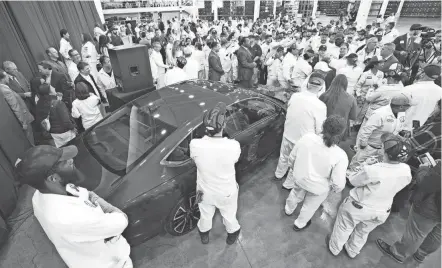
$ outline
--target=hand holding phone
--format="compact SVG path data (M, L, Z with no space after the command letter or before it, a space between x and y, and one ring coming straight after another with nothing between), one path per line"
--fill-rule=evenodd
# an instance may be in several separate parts
M418 159L421 164L421 166L428 166L433 167L437 164L433 157L427 152L428 153L423 154L418 156Z

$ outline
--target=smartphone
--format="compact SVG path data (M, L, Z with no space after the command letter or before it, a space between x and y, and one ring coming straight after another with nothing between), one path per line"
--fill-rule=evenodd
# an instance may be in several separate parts
M415 129L419 128L420 126L420 121L418 120L413 120L412 123L412 128Z
M421 164L429 164L430 167L432 167L436 166L436 162L432 156L427 152L428 153L423 154L418 156L418 159Z

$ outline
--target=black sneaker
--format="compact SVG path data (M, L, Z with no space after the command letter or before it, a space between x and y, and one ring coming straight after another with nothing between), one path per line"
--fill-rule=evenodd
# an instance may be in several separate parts
M402 264L403 262L404 261L400 259L395 256L391 251L391 246L385 242L381 239L377 239L376 242L377 245L382 252L387 255L393 259L397 262ZM413 256L414 258L414 255Z
M295 231L300 231L305 229L309 227L311 223L311 220L309 220L305 227L301 228L300 228L295 225L294 224L293 228Z
M226 241L226 242L228 245L232 245L237 239L240 233L240 228L239 230L233 233L228 233L228 235Z
M208 244L209 242L209 232L211 231L203 232L199 231L199 232L201 239L202 244Z

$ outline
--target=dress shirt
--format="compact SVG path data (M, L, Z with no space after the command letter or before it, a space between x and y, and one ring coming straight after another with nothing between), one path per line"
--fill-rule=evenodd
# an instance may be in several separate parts
M373 209L387 211L392 205L394 196L401 190L410 183L412 177L410 167L404 163L395 164L385 163L378 163L376 164L364 166L362 170L351 178L350 183L356 187L352 189L349 194L354 200L362 205Z
M168 69L168 65L166 65L163 63L163 59L161 53L156 51L153 51L151 55L151 59L152 58L154 63L155 63L157 67L158 75L163 74L165 73L166 69L167 67Z
M354 96L357 82L358 80L362 74L364 69L359 66L354 67L352 66L346 65L346 66L338 70L337 71L336 75L343 74L347 77L348 83L347 91L350 95Z
M128 221L125 215L121 213L104 213L99 204L84 200L83 198L64 195L52 194L45 194L41 193L37 190L33 195L32 202L34 214L47 235L68 267L90 267L99 268L122 267L125 262L129 259L130 247L125 238L121 235L123 231L128 225ZM109 242L106 240L112 238Z
M177 83L187 80L189 80L189 78L185 71L182 69L178 67L174 67L174 68L167 71L164 81L165 81L165 86L166 86Z
M291 79L292 85L300 88L306 78L312 73L312 68L310 64L305 60L303 58L299 58L294 67L291 75Z
M291 142L295 144L302 136L309 132L319 134L322 130L322 125L326 117L327 109L325 104L318 99L317 95L313 94L308 91L303 91L298 93L294 93L289 100L283 136Z
M291 75L295 66L297 62L297 58L291 53L287 53L284 58L282 62L283 68L283 76L286 81L290 81Z
M75 79L79 74L78 67L77 69L77 64L73 63L75 62L70 61L68 65L68 73L71 80L71 81L75 81Z
M196 60L191 57L187 57L189 58L186 58L187 62L183 69L186 74L187 74L189 80L190 79L198 79L198 73L200 69L200 65Z
M205 136L200 139L192 139L189 146L190 148L190 156L195 162L197 169L197 185L204 193L212 193L220 195L227 196L237 191L237 187L235 166L241 154L241 150L239 142L233 139L218 137L211 137Z
M385 106L380 108L373 112L366 122L360 129L357 136L357 145L367 146L368 145L374 148L381 148L382 146L381 136L385 133L391 133L397 135L400 131L404 129L405 114L404 112L398 113L396 117L393 113L389 104Z
M60 41L60 49L59 51L61 55L62 55L64 59L69 59L70 61L70 57L68 53L72 48L72 44L71 46L70 42L63 38L61 38Z
M88 98L83 100L75 99L72 103L72 117L77 118L81 117L83 127L87 130L89 128L99 121L103 118L99 106L100 101L99 97L91 93Z
M335 192L339 192L343 190L345 186L345 177L348 164L348 158L346 154L339 146L335 145L328 147L324 144L323 138L319 135L312 133L307 133L296 143L289 157L289 167L292 167L293 175L296 179L296 183L304 189L311 193L318 195L324 194L330 190L330 188Z
M442 97L442 88L435 84L434 81L418 81L413 84L403 88L403 92L412 98L412 105L406 112L406 126L408 130L412 130L412 120L419 120L421 126L425 124L426 121L429 117L437 103Z
M113 69L110 76L109 75L104 69L103 67L98 73L97 80L97 85L101 92L107 92L105 91L116 87L117 86L116 83L114 76ZM104 94L106 96L106 100L107 98L106 94Z

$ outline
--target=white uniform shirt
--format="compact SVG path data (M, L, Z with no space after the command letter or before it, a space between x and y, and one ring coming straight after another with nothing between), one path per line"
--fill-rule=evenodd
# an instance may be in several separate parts
M270 58L269 58L265 64L266 65L268 66L268 77L271 77L275 79L282 79L282 62L279 58L275 59L272 57Z
M83 126L86 130L92 126L103 118L99 108L99 104L100 100L96 95L91 94L88 98L83 100L75 99L72 103L72 117L77 118L81 117Z
M80 74L85 80L89 82L93 88L96 96L100 96L99 91L99 89L95 87L95 84L90 77L91 76L86 76L82 74ZM106 96L105 93L104 94L104 96ZM102 92L103 94L103 91L101 91Z
M437 85L432 81L418 81L413 84L403 88L403 92L407 95L411 96L413 105L406 111L406 128L411 131L412 127L412 120L419 120L421 126L425 123L430 115L433 111L437 103L442 97L442 88Z
M120 268L129 257L130 247L126 240L121 234L128 224L127 218L121 213L104 213L100 206L76 197L53 194L42 194L37 190L34 194L32 200L34 214L49 238L68 267L77 268L87 267L102 268ZM116 236L111 241L105 242L105 239L110 238Z
M360 129L357 136L357 144L365 146L370 145L375 148L381 148L382 146L381 138L382 134L387 133L391 133L397 135L400 131L404 129L405 116L404 112L397 114L397 117L395 117L389 104L378 109L370 116L366 122Z
M385 84L381 85L378 89L370 88L367 92L365 97L369 104L365 117L369 118L374 111L381 107L390 104L391 98L402 91L404 87L402 83L396 84Z
M230 70L232 66L232 61L228 52L226 48L222 47L221 47L218 53L222 67L223 71L226 73L228 73Z
M237 191L235 164L239 159L241 152L240 145L238 141L231 139L219 137L211 137L205 136L200 139L193 139L190 143L190 157L194 160L197 167L197 187L201 189L204 193L210 193L227 196Z
M60 49L59 51L62 56L66 59L70 59L70 57L68 53L72 48L72 45L66 39L62 38L60 40Z
M289 166L292 167L293 175L296 179L296 183L304 189L314 194L319 195L328 192L330 187L336 192L340 192L345 186L345 177L348 164L348 159L346 154L340 147L335 145L328 147L324 144L323 138L319 135L312 133L307 133L296 143L289 157Z
M293 86L301 87L301 86L306 78L311 74L313 70L311 66L307 61L302 58L300 58L296 63L296 64L293 69L291 76L291 81Z
M348 93L352 96L354 96L356 88L356 85L359 78L362 74L364 69L359 66L354 67L346 65L346 66L338 70L337 69L336 75L343 74L347 77L348 82L347 93Z
M67 68L68 66L68 74L71 79L71 81L75 81L76 77L79 75L79 71L76 64L72 61L68 61Z
M158 76L165 73L166 68L168 68L168 66L163 63L163 59L161 53L156 51L153 51L151 55L151 57L153 61L156 65L157 66Z
M115 80L113 70L110 77L109 75L107 74L103 68L98 72L97 83L97 85L101 91L101 92L105 92L105 91L116 87L116 82Z
M99 41L99 37L102 35L104 35L107 33L105 32L99 27L95 27L94 30L94 35L97 41Z
M386 32L382 38L381 43L384 44L391 43L400 35L399 31L395 28L393 28L390 32Z
M189 78L185 71L182 69L178 67L174 67L173 69L168 70L165 76L165 80L164 81L166 86L177 83L187 80L189 80Z
M326 117L326 105L318 99L317 95L313 94L308 91L303 91L298 93L294 93L289 100L283 136L291 142L295 144L302 136L309 132L319 134L322 130L322 125Z
M284 80L289 81L290 81L291 76L293 69L295 66L297 62L297 58L291 53L287 53L282 62L283 68L283 76Z
M186 57L187 62L183 69L187 75L188 77L188 79L198 79L198 73L200 68L200 64L194 59L192 57L188 57L187 59Z
M410 167L404 163L395 164L383 163L378 163L376 164L363 166L363 170L350 179L351 184L355 186L349 193L350 196L363 206L366 206L375 209L387 211L392 205L394 196L401 190L411 182L412 177Z

